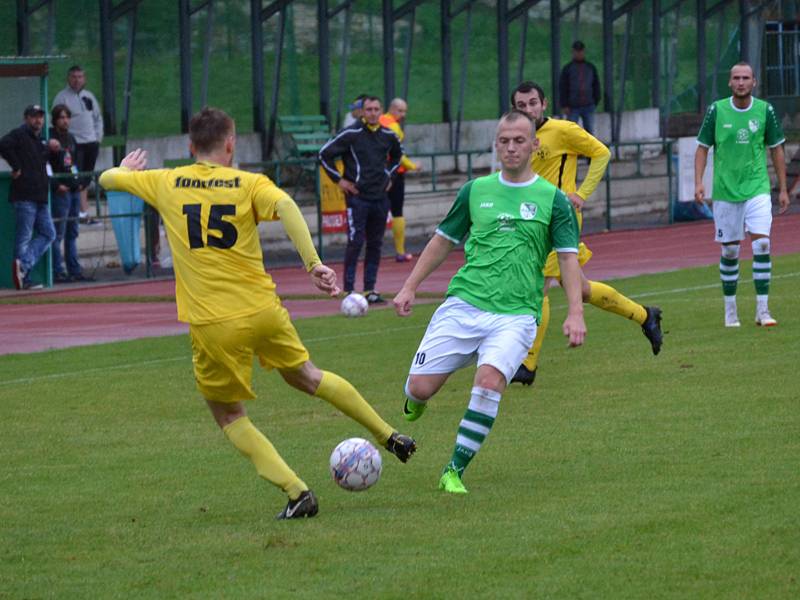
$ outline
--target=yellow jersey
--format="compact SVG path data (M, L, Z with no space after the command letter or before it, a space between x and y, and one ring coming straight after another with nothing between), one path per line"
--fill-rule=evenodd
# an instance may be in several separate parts
M532 170L567 194L575 192L585 200L593 193L602 178L610 157L609 149L605 145L574 122L547 117L541 127L537 128L536 136L540 143L531 160ZM592 159L588 173L578 190L576 182L578 156L585 156Z
M134 171L124 168L114 168L103 172L99 181L104 188L129 192L141 198L156 209L162 217L172 254L176 280L176 300L179 320L198 325L224 321L253 314L264 309L270 296L275 295L275 283L265 270L257 222L277 219L277 205L280 200L292 199L266 176L206 162L199 162L192 165L173 169Z
M404 141L404 132L396 118L390 113L384 113L379 119L380 125L393 131L401 143ZM404 154L401 156L400 166L398 169L398 173L403 173L407 171L413 171L417 169L417 165Z

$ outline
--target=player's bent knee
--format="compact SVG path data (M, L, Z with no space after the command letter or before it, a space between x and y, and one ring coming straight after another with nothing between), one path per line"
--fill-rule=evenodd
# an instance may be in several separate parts
M754 254L768 254L770 251L770 239L767 237L753 237L752 242L752 247Z
M475 386L500 392L504 390L507 385L505 375L492 365L485 364L480 366L476 374L474 382Z
M280 369L279 371L286 383L295 388L306 393L313 395L318 388L322 378L322 371L315 366L311 361L307 361L297 369Z
M405 387L405 393L414 400L421 402L428 401L440 388L443 382L438 379L423 375L410 375L407 380Z
M731 244L722 244L721 251L722 257L729 259L735 259L739 257L739 253L740 247L739 243L735 243Z
M221 429L232 423L238 419L246 415L246 411L243 402L233 402L229 403L214 401L206 399L207 404L216 422Z

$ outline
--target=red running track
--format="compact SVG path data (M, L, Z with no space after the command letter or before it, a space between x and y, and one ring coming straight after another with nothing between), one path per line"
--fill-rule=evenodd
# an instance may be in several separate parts
M171 302L6 305L0 308L0 354L23 353L139 338L186 333L189 326L177 321L175 304ZM713 238L713 226L707 221L654 229L613 232L585 236L584 240L595 254L584 270L591 279L604 280L716 264L720 252ZM99 285L35 292L48 298L92 296L170 296L174 294L174 280L158 280L145 282ZM774 219L772 234L772 254L776 256L800 252L800 213ZM270 271L282 295L312 294L316 291L301 268L278 268ZM339 300L325 298L318 300L288 300L284 303L294 319L338 312ZM397 292L414 264L397 262L390 258L382 262L379 275L380 289L386 292ZM455 251L441 267L424 282L419 291L444 293L451 277L463 262L463 254ZM746 242L742 247L742 258L747 259L752 255ZM360 270L356 282L363 280ZM341 263L336 268L341 274Z

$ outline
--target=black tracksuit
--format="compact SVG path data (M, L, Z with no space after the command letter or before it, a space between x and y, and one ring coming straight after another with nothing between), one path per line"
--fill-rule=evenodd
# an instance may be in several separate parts
M361 249L366 240L366 248L364 272L364 291L371 291L375 289L389 204L386 189L395 174L403 153L399 140L390 129L378 126L374 130L362 121L342 130L321 148L319 155L320 161L330 179L337 183L342 178L335 166L335 159L341 157L344 163L344 177L358 188L358 196L347 196L348 240L345 258L344 290L348 292L354 290L356 268Z
M13 171L21 171L21 176L11 180L9 201L27 201L39 203L48 203L48 178L46 166L49 156L47 141L35 134L29 125L25 124L12 130L0 140L0 154L9 164Z
M61 145L61 150L50 155L50 163L54 174L62 175L75 172L78 169L75 161L76 151L76 142L74 137L70 132L63 133L59 133L56 129L51 127L49 131L50 137L58 140ZM67 179L51 179L51 187L53 194L57 193L58 188L61 184L67 187L72 191L78 191L80 187L78 177L74 177Z

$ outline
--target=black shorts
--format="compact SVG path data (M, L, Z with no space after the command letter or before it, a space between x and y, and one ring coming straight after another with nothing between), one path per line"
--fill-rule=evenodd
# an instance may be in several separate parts
M390 209L393 217L403 217L404 192L405 188L404 181L404 176L403 172L396 175L388 192L388 196L390 201Z
M99 152L99 142L89 142L91 143L76 144L76 153L75 160L77 168L81 172L85 172L94 171ZM90 183L91 178L85 177L81 179L81 185L85 187Z

